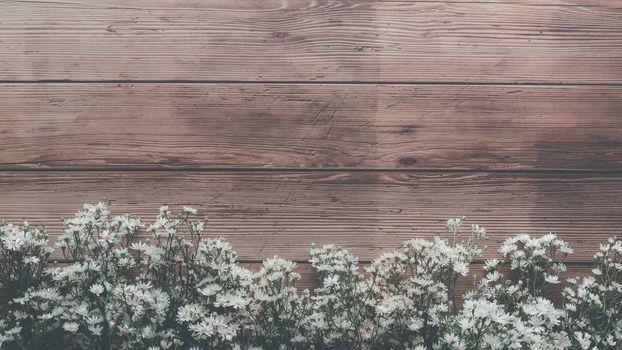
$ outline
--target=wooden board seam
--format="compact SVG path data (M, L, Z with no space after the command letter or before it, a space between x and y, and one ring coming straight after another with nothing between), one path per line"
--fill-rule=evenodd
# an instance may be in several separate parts
M215 84L250 84L261 85L265 84L286 85L372 85L405 86L471 86L528 87L611 87L621 87L622 83L605 82L593 83L587 83L575 82L571 83L555 82L496 82L474 81L401 81L341 81L337 80L327 81L285 80L199 80L185 79L179 80L163 79L115 80L105 79L99 80L95 79L91 80L57 79L43 79L39 80L0 80L0 84Z
M319 168L303 167L299 168L259 167L181 167L151 168L123 167L78 167L56 168L4 168L0 169L0 173L65 173L95 172L112 173L125 172L130 173L153 172L207 172L256 173L339 173L343 172L402 173L453 173L476 174L514 174L519 175L524 174L543 175L547 174L592 175L617 176L622 175L622 170L571 169L480 169L474 168L470 169L466 168L377 168L359 167L355 168L347 167L331 167Z

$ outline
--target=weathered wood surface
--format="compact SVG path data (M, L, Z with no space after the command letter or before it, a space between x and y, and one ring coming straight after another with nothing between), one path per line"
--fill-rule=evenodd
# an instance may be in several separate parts
M282 167L293 168L386 168L419 169L423 168L500 169L551 169L622 170L622 87L484 86L423 86L275 84L90 84L78 87L74 84L0 84L0 131L3 141L0 145L0 169L135 168L145 169Z
M61 231L59 217L72 215L83 203L110 199L114 213L134 212L149 221L161 204L191 204L210 216L209 234L229 238L243 261L251 265L273 255L306 262L311 242L341 244L367 262L409 238L430 237L441 231L445 218L462 215L489 228L488 256L494 256L500 241L521 232L537 233L556 232L576 248L569 274L586 272L599 243L619 233L622 221L622 4L610 0L370 1L341 0L191 1L156 0L44 1L0 1L0 217L15 222L25 218L48 226L54 236ZM301 262L302 286L315 286L309 264Z
M494 256L501 240L523 232L538 234L556 232L578 250L569 261L590 261L599 244L618 233L622 223L622 207L618 204L622 191L622 177L615 175L478 173L429 173L343 172L339 173L277 172L194 172L13 172L0 174L0 212L5 219L15 222L27 217L33 223L45 223L53 236L61 232L59 218L71 216L85 202L95 202L105 198L110 199L115 213L133 212L148 221L155 218L159 206L163 204L200 206L202 212L210 217L208 235L227 237L244 261L255 261L275 255L298 261L306 261L311 244L335 243L344 246L364 261L369 261L385 250L399 246L402 241L414 238L429 238L443 231L444 219L466 214L470 223L480 223L489 229L488 256Z
M544 1L523 0L507 1L321 1L289 0L245 1L101 0L78 1L0 1L0 80L125 80L350 81L534 83L618 83L622 77L622 8L617 1L592 0Z

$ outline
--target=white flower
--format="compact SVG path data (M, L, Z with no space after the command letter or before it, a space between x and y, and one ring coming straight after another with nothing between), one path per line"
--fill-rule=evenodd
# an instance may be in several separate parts
M228 341L232 340L236 335L237 333L237 328L234 324L228 324L223 326L219 327L218 331L221 337L221 339Z
M141 336L146 339L151 339L155 337L156 335L155 331L154 330L151 326L147 326L142 329Z
M494 271L487 274L486 274L485 278L487 281L485 282L494 282L498 281L501 277L501 275L498 271Z
M488 271L489 270L496 268L499 263L499 260L497 259L487 259L485 262L485 267Z
M337 275L332 275L334 276L330 276L324 279L324 288L332 288L339 289L339 276Z
M484 334L483 338L484 342L485 343L492 349L502 349L503 345L499 337L495 335L489 334Z
M10 235L12 236L8 236L2 237L2 239L4 246L7 250L14 251L18 251L25 243L24 238L16 235Z
M575 339L579 342L580 345L583 350L588 350L590 347L591 343L590 338L591 340L591 335L586 333L584 334L580 332L574 332Z
M464 276L465 276L468 274L469 270L468 266L466 263L462 262L458 262L454 264L453 269L456 272Z
M40 259L38 257L34 256L30 256L24 259L24 263L29 264L37 265L40 261Z
M413 331L417 331L423 327L423 322L418 318L413 318L408 326L409 329Z
M97 315L92 315L87 317L86 316L85 320L88 325L93 326L103 322L103 318L101 316Z
M463 218L453 218L448 220L446 224L446 230L451 232L456 233L459 231L462 224L464 220L464 216Z
M91 325L87 327L91 333L96 336L101 336L103 328L103 326L99 325Z
M560 283L558 276L551 275L547 275L546 277L545 275L545 281L550 284L556 284Z
M222 290L222 289L223 288L216 284L209 284L202 288L197 289L198 292L205 296L212 296L216 294Z
M179 308L177 315L177 319L181 322L195 322L200 319L203 313L203 309L200 305L196 304L189 304L183 306Z
M455 344L459 342L459 337L454 334L450 333L446 333L443 338L445 342L446 342L450 344Z
M78 331L79 327L78 323L74 322L65 322L63 325L63 329L69 332L70 332L74 333Z
M474 224L472 225L471 226L472 232L474 237L478 238L485 238L487 234L485 228L475 224Z
M565 254L571 254L575 251L566 244L559 246L560 253L561 252Z
M514 244L508 243L504 243L500 248L500 250L499 250L502 255L506 256L511 253L518 249L516 245Z
M100 284L93 284L89 289L89 291L93 294L97 296L100 296L104 291L104 287Z
M148 245L145 243L141 241L142 242L134 242L130 245L130 249L139 251L143 251L147 249Z
M228 305L234 308L235 309L240 309L244 307L250 303L250 300L248 300L240 296L233 296L229 301Z
M197 214L198 211L195 208L187 206L183 206L182 209L183 212L193 214Z
M613 335L609 335L606 340L608 345L613 347L614 346L618 343Z

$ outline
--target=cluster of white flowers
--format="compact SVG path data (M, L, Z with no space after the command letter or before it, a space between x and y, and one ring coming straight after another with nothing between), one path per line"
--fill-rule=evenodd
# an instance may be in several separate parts
M46 267L46 263L49 256L53 249L48 245L47 232L41 228L33 228L25 221L21 227L16 226L0 221L0 261L4 262L0 266L0 286L8 293L8 297L12 298L20 296L29 288L37 284L41 277Z
M466 294L465 303L459 317L450 322L451 336L444 337L447 349L459 348L498 349L571 349L571 342L564 322L566 314L545 297L548 293L549 286L560 283L559 274L567 269L563 260L573 252L566 243L551 233L539 238L533 238L524 233L503 242L499 250L503 260L491 259L486 261L484 275L478 288Z
M275 257L265 260L259 271L252 272L241 266L231 245L222 239L203 238L205 222L193 219L198 210L184 206L178 214L164 206L153 223L145 225L134 215L111 216L106 203L87 205L71 219L64 220L66 228L56 245L70 262L48 266L50 251L45 230L0 224L0 279L11 300L0 320L0 349L254 349L412 349L421 350L484 349L619 349L622 344L622 312L618 301L622 295L622 240L611 239L596 255L592 276L571 280L572 286L563 291L564 302L561 308L550 302L548 287L561 282L560 273L566 270L563 260L572 251L565 242L550 234L536 239L523 234L503 242L500 259L487 260L484 274L476 288L462 296L455 288L459 278L468 279L472 263L485 249L477 244L486 236L486 229L473 224L467 237L461 235L464 217L447 221L445 238L406 241L400 248L384 254L363 269L357 258L338 246L312 247L310 260L319 283L315 291L301 290L296 286L301 277L296 271L296 263Z
M441 349L488 349L492 350L511 349L570 349L570 342L566 333L557 329L564 314L559 310L547 299L539 298L521 305L519 309L514 310L496 300L489 300L485 298L467 298L458 316L450 320L441 340Z
M622 307L620 303L622 299L622 240L613 238L604 245L600 245L600 251L594 255L595 267L592 271L592 276L581 278L573 278L568 281L573 284L574 288L569 287L564 289L565 302L564 306L568 314L567 321L569 332L572 338L573 344L576 349L597 349L610 350L622 348Z

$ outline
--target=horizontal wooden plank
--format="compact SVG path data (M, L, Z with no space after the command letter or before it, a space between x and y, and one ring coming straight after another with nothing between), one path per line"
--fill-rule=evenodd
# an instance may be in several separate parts
M226 167L319 168L351 167L384 168L547 169L622 170L622 127L618 114L622 107L622 87L579 87L449 86L270 84L134 84L0 84L0 169L118 168L127 167L146 169Z
M54 236L61 232L59 218L71 216L85 202L95 202L105 198L111 200L114 213L132 212L149 221L156 216L158 207L163 204L177 205L186 204L198 206L210 217L208 234L229 239L243 260L260 260L277 254L285 258L306 262L311 244L334 243L346 247L364 261L372 259L385 250L396 247L404 240L420 237L430 237L441 232L446 218L466 215L471 223L478 223L487 227L490 235L488 256L494 256L500 242L506 238L524 232L537 234L555 232L577 249L570 261L590 261L599 244L618 233L622 223L622 207L618 204L622 189L622 176L604 175L593 176L545 174L477 173L329 172L295 173L258 172L18 172L0 173L0 217L13 223L28 217L32 223L47 225Z
M77 80L158 80L345 81L567 83L619 83L622 77L622 9L616 1L591 0L545 1L519 0L498 2L490 1L332 1L275 0L250 2L223 0L210 1L144 0L128 2L120 0L77 0L72 2L50 1L7 1L0 3L0 80L72 79Z

